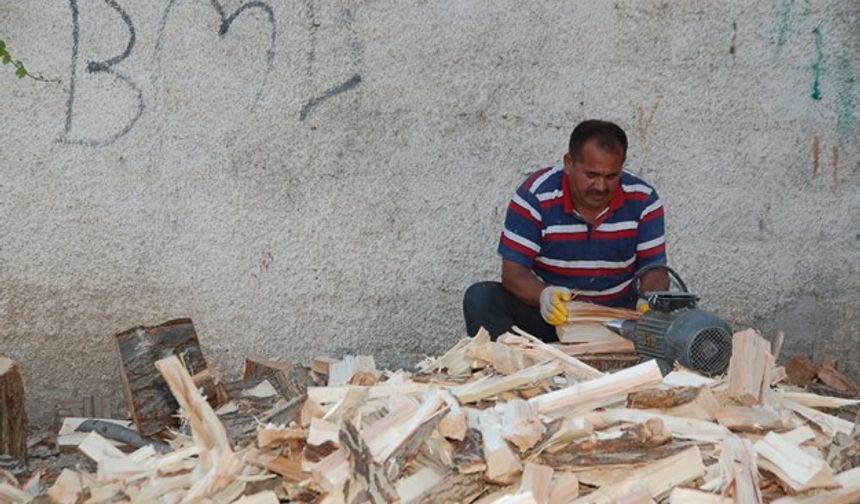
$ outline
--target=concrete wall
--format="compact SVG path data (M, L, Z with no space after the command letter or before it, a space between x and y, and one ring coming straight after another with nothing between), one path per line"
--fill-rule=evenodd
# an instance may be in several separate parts
M55 1L0 3L0 35L31 70L62 79L62 85L16 80L8 66L0 71L0 350L23 362L32 416L47 419L54 400L82 394L112 394L120 407L119 375L110 336L132 326L192 316L209 359L227 376L237 372L246 351L302 362L318 354L373 353L384 366L405 366L448 347L462 335L461 293L470 282L499 275L495 246L507 200L525 173L560 160L572 125L590 116L614 120L627 129L632 143L627 168L656 184L667 206L670 260L711 308L741 324L754 324L768 335L786 330L786 352L836 356L855 377L860 377L860 190L860 154L857 113L860 60L860 2L853 0L514 1L274 0Z

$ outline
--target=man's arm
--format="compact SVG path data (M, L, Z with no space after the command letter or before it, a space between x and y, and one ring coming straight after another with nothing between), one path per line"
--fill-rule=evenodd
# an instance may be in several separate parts
M504 288L513 294L519 299L528 305L536 307L540 306L540 295L542 291L548 285L543 282L528 268L524 266L508 260L502 260L502 284Z

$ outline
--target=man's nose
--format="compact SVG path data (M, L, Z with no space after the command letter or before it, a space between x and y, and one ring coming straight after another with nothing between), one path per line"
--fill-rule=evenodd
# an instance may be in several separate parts
M601 192L604 192L607 188L607 182L602 178L598 178L595 182L595 189Z

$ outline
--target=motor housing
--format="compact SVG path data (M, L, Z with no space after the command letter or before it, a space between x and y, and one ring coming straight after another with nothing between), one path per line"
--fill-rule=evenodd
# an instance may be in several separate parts
M626 336L633 341L636 351L641 355L655 358L663 373L666 374L671 371L674 362L697 372L710 376L724 373L728 367L732 351L732 329L723 319L704 309L684 307L667 311L652 309L641 316Z

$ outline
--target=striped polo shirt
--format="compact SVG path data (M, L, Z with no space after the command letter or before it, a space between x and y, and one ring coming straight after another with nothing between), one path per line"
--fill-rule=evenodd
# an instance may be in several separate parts
M632 281L635 271L646 265L666 262L663 206L654 188L638 177L623 171L619 185L606 209L590 224L574 209L568 180L561 164L533 172L517 190L508 207L504 226L497 249L502 258L530 268L547 284L569 287L577 293L576 299L612 306L633 307L635 303Z

